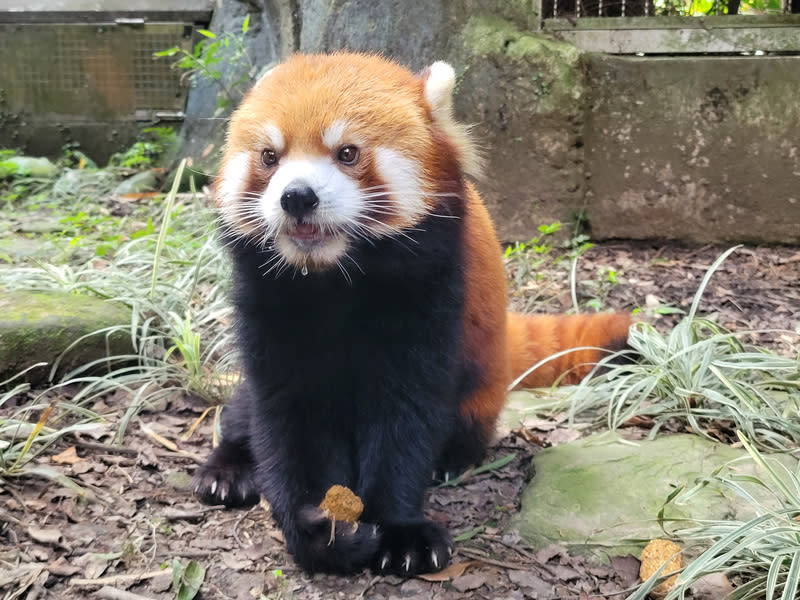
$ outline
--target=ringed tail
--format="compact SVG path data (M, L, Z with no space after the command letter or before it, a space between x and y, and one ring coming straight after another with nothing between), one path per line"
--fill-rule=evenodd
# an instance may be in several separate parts
M610 353L627 348L628 330L633 320L631 315L626 313L601 313L570 315L526 315L508 312L507 316L508 346L513 381L539 362L555 354L571 348L588 348L565 353L558 357L546 362L525 376L520 385L524 387L545 387L558 383L563 385L576 384L591 371L595 364Z

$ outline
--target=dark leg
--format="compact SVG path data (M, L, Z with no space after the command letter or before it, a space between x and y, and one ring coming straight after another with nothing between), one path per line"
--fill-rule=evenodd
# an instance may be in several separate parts
M272 415L261 420L255 430L251 444L257 460L256 481L270 505L273 516L283 532L288 549L298 564L308 573L322 572L341 574L354 574L369 566L379 544L380 532L376 525L361 521L357 524L338 521L334 523L318 506L331 485L338 484L356 489L352 460L348 456L348 444L341 438L345 428L333 426L323 427L311 414L302 419L298 412L281 416Z
M434 482L445 482L455 478L469 468L482 462L486 454L486 449L491 439L491 431L487 431L486 427L479 423L475 423L472 419L459 415L454 429L439 456L434 473Z
M440 570L449 564L453 546L452 538L444 527L424 518L422 510L425 490L429 481L437 450L438 426L445 422L427 414L423 420L409 416L391 419L392 427L381 431L361 447L361 484L365 505L365 520L377 523L381 532L380 545L373 559L372 570L381 573L393 573L406 576Z
M252 398L248 384L242 383L222 413L222 441L202 466L197 469L192 480L192 489L200 501L207 504L223 504L229 507L252 506L260 500L253 475L254 463L249 446L249 433Z

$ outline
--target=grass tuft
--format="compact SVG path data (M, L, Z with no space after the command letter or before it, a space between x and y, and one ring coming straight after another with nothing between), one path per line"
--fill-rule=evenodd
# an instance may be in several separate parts
M679 422L696 433L714 439L720 439L714 435L720 424L743 433L759 448L783 451L796 447L800 442L800 359L776 355L762 348L752 347L740 341L744 333L734 334L715 323L697 316L701 297L713 273L732 250L722 255L709 269L696 294L690 312L671 330L663 334L644 322L631 328L628 342L636 359L634 363L614 364L621 355L611 356L602 362L607 372L597 377L585 379L568 397L571 419L587 415L605 419L609 428L617 429L634 417L650 417L653 421L651 438L667 423Z
M740 432L739 439L765 475L764 479L748 477L748 482L757 484L773 492L775 502L768 507L743 490L740 484L741 477L734 474L706 477L699 481L696 488L715 482L743 496L756 515L751 520L707 521L673 532L685 547L702 547L706 550L681 572L675 585L664 600L684 599L697 579L715 573L722 573L740 582L726 600L794 600L800 591L800 467L792 470L762 454L748 438ZM644 600L659 583L659 578L654 577L643 583L628 600ZM684 495L693 494L693 489L685 491Z

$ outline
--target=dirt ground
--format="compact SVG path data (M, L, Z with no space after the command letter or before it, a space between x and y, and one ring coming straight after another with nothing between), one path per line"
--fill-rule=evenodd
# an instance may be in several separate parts
M456 598L495 599L572 599L624 598L637 579L639 562L633 557L616 559L608 566L591 565L557 547L534 551L505 527L516 511L532 454L562 437L558 428L506 436L494 445L489 461L515 454L515 459L500 469L467 478L458 485L430 489L427 505L428 516L448 526L458 538L455 567L434 580L373 577L368 572L354 577L306 576L293 565L264 506L237 512L199 505L187 490L190 475L210 450L212 430L207 418L188 442L180 438L207 406L180 395L143 414L131 426L122 446L110 445L116 419L128 398L118 393L93 410L110 415L109 422L62 445L47 465L72 477L88 494L87 500L47 480L0 481L0 590L3 600L104 598L130 600L176 598L171 586L173 561L198 563L207 569L198 599L236 600ZM800 349L798 337L790 332L800 326L800 247L741 248L717 271L702 302L702 313L735 330L762 329L754 338L780 353L796 355ZM706 269L724 248L616 243L596 246L582 258L578 265L579 295L601 296L604 305L619 310L667 305L687 309ZM545 308L553 312L570 306L568 278L560 271L545 283L564 289ZM536 284L513 286L512 305L522 309L542 295ZM677 317L649 315L657 326L667 328ZM613 282L605 269L614 269Z

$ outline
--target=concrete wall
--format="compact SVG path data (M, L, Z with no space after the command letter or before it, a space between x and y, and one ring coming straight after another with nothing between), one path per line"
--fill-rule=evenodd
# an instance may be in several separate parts
M341 49L380 51L417 70L438 59L450 60L459 75L454 107L460 120L473 124L473 134L482 150L486 177L477 183L504 241L532 238L538 225L558 220L569 222L580 214L588 214L594 238L671 238L692 241L800 242L800 167L796 141L800 139L800 57L617 57L586 53L569 44L533 33L537 19L529 0L437 0L421 3L380 2L373 0L264 0L251 22L250 47L258 65L279 61L294 51L323 52ZM214 172L222 144L224 120L209 119L215 100L199 87L191 92L183 148L199 171ZM229 0L220 3L211 28L235 30L257 3Z
M485 177L477 183L504 241L529 239L541 224L588 215L595 238L671 238L694 241L756 241L800 243L800 57L625 57L591 54L534 32L538 20L531 0L436 0L408 3L374 0L217 0L211 30L239 32L244 16L250 15L250 30L245 38L254 67L221 68L231 83L243 72L254 81L261 69L297 51L324 52L343 49L383 52L417 71L440 58L452 62L458 74L455 105L458 118L473 125L473 134L482 151ZM49 67L18 72L43 78L41 89L65 102L73 98L88 116L79 122L58 118L59 128L40 132L32 116L22 118L23 109L54 120L16 88L0 92L0 145L21 146L20 132L36 133L27 148L32 153L58 155L61 144L83 132L95 147L110 149L126 137L133 139L133 127L110 126L107 112L108 98L123 102L126 115L140 107L135 95L101 88L93 105L80 85L61 93L55 84L65 74L59 63L47 64L49 45L33 44ZM197 176L215 174L224 140L226 114L218 112L218 86L200 81L190 91L178 158L188 156ZM22 45L6 43L0 50L12 72ZM112 51L107 61L119 75L130 71ZM111 46L100 44L98 52L110 53ZM97 26L86 26L86 30L97 37ZM157 63L168 70L169 60Z
M666 238L705 242L737 241L787 243L800 243L800 56L745 57L621 57L594 55L589 60L585 136L587 205L595 238Z

